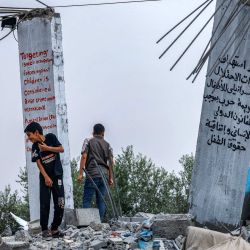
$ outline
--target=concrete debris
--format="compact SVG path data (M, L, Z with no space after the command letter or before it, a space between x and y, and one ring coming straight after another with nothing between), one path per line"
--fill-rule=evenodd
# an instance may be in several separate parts
M28 225L28 231L32 234L37 234L41 232L40 220L33 220L35 221L30 221Z
M75 209L76 216L77 222L77 226L89 226L91 222L92 222L100 223L101 222L99 212L100 211L96 208L86 208L84 209Z
M105 249L116 250L136 249L169 250L176 250L181 249L185 239L184 236L180 235L174 239L169 239L165 236L156 238L153 233L154 221L158 216L144 213L139 213L132 217L122 217L116 221L111 221L109 224L105 223L101 223L97 220L91 221L88 226L82 227L78 227L74 225L68 225L64 224L64 228L62 230L65 235L63 238L52 238L50 241L42 238L41 232L37 233L38 225L38 221L29 224L29 230L20 230L16 232L14 236L8 237L2 237L3 243L0 247L0 250L11 249L28 249L33 250L46 249L53 250L57 249L62 250L70 249L79 250L94 250ZM161 219L166 217L159 215ZM171 215L165 215L170 219ZM74 223L74 218L70 221ZM73 215L72 210L69 214Z
M21 231L17 231L15 234L15 241L31 242L32 242L32 238L29 233L28 231L24 230L19 230Z
M2 242L1 246L0 244L0 249L3 250L25 250L29 249L30 244L26 242L12 241L14 242L7 242L9 243Z
M171 215L167 214L169 215L158 215L154 217L152 228L153 230L153 234L157 237L161 237L173 240L177 238L180 235L184 235L184 237L187 233L187 228L192 225L191 216L187 215Z
M1 236L5 237L12 236L12 230L10 226L8 225L7 225L1 235Z

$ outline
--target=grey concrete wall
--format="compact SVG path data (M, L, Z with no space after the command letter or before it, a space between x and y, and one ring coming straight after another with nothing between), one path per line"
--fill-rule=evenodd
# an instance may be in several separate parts
M211 54L208 66L208 72L214 64L224 46L229 43L229 38L232 34L236 40L231 48L225 55L221 56L218 64L211 75L206 78L202 110L197 144L195 166L194 166L191 190L191 204L190 213L195 216L199 223L208 223L216 224L217 221L233 225L239 224L244 196L247 169L250 163L250 56L250 31L247 32L246 36L234 57L232 58L233 53L242 36L241 28L247 27L250 19L250 7L246 6L222 37ZM215 18L214 27L216 27L229 1L221 0L217 0L217 7L224 2L223 8L218 13ZM237 1L238 0L234 0L220 26L220 30L225 23ZM246 18L233 35L234 30L239 24L245 13ZM220 32L216 32L212 44L215 42Z
M63 72L63 62L62 39L60 16L56 15L50 18L46 17L37 17L23 21L18 27L18 32L19 54L22 97L24 128L32 121L38 122L42 125L45 134L51 132L57 135L65 150L64 154L61 154L61 159L63 164L65 192L66 196L65 205L68 208L73 208L73 203L72 184L70 168L70 157L68 135L67 107L65 99L65 86ZM39 172L37 166L31 162L31 143L26 140L25 142L26 162L28 170L28 186L31 220L39 219Z

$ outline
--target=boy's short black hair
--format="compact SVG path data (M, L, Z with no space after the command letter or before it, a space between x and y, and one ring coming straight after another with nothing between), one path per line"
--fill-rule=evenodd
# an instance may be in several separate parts
M99 135L105 132L105 127L101 124L95 124L93 128L93 133L97 135Z
M40 124L36 122L32 122L25 128L24 133L25 133L29 132L34 133L37 131L39 132L39 134L43 135L43 130Z

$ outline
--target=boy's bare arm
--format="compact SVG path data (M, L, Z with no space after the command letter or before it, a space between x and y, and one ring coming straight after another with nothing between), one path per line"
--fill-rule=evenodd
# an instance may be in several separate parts
M44 177L46 186L52 187L53 182L47 174L42 164L40 159L39 158L36 162L39 169L39 170L43 176Z
M111 157L108 164L109 166L109 185L113 185L113 170L114 162L113 157Z
M47 151L55 153L63 153L64 151L64 149L62 145L57 147L54 147L48 146L44 143L42 141L41 145L40 143L38 144L40 151Z
M77 177L78 182L82 182L83 178L83 173L84 171L87 158L87 154L85 153L83 153L80 160L80 168L78 178Z

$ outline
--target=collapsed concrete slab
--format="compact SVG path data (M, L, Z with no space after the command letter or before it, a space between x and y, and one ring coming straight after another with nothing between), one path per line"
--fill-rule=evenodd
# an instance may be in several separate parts
M4 236L1 240L0 238L0 250L25 250L29 249L30 244L28 242L18 241L14 241L6 240L5 242Z
M189 215L180 214L178 215L173 215L170 214L166 215L160 215L155 217L153 223L152 227L154 236L156 237L165 238L173 240L177 238L180 235L186 235L187 231L187 228L192 225L191 218Z
M64 212L64 224L66 225L70 225L77 226L77 221L76 214L74 209L65 209Z
M75 209L77 224L77 226L89 226L91 222L101 223L99 212L99 210L95 208L86 208L82 209Z
M94 222L98 224L101 223L99 212L99 210L95 208L83 208L81 209L65 209L64 216L64 225L72 225L77 227L80 226L89 226L91 222Z
M148 218L142 217L119 217L118 219L119 221L128 222L132 222L141 223L147 219Z

